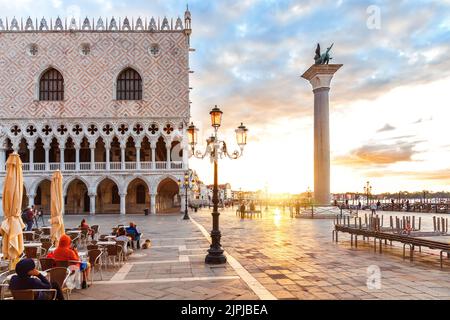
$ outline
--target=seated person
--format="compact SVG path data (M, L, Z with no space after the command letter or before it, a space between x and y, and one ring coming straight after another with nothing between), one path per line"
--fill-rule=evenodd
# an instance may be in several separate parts
M126 233L132 238L131 245L134 250L134 246L133 241L136 241L137 243L137 249L140 249L140 239L141 233L139 233L136 227L136 226L137 225L132 222L131 221L129 227L126 228Z
M82 220L79 227L82 230L87 230L88 237L89 236L91 236L92 240L94 240L94 230L90 228L90 227L87 223L85 219L82 219Z
M123 253L126 255L128 255L132 253L133 251L132 249L128 249L128 243L130 242L130 238L126 235L126 232L124 228L122 227L120 228L119 228L117 232L117 236L114 239L114 240L119 241L124 241L123 249Z
M72 264L78 266L80 271L83 272L83 276L82 287L83 289L87 288L87 281L89 274L90 270L90 266L89 262L81 262L77 250L71 246L71 242L72 242L70 237L64 234L60 238L58 246L53 252L51 257L55 259L55 261L77 261Z
M17 275L12 276L9 285L9 290L17 290L40 289L56 289L57 293L56 298L58 300L64 300L64 297L62 293L61 289L57 283L55 282L50 283L47 278L38 271L35 266L33 259L26 258L19 261L16 265L15 270ZM47 292L39 292L39 295L37 297L38 300L46 300L49 298Z

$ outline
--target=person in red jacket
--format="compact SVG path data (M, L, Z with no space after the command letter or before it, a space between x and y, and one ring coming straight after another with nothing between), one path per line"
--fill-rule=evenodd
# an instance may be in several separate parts
M78 254L77 250L71 247L71 238L64 234L60 238L58 246L53 253L52 256L56 261L74 261L71 264L79 266L81 272L83 272L83 278L82 287L83 289L87 288L87 280L89 275L90 269L90 265L88 262L84 262L80 261L80 258Z

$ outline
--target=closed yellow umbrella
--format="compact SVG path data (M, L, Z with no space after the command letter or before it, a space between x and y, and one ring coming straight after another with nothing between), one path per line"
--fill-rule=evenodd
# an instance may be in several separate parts
M4 182L3 195L3 205L4 219L1 225L1 232L3 239L2 251L4 258L10 260L10 269L13 270L20 257L24 250L23 234L22 231L25 226L21 218L21 214L23 189L22 161L17 153L12 153L8 158L6 165L6 174Z
M63 208L63 195L62 176L59 170L53 174L51 182L51 217L50 221L51 225L51 238L53 243L58 244L60 238L64 233L64 225L62 216Z

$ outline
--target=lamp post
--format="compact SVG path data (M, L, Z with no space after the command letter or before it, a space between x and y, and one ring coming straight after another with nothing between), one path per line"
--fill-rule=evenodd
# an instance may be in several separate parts
M219 228L219 217L220 213L218 211L218 162L219 158L227 157L231 159L237 159L243 155L243 150L247 141L247 133L248 129L242 124L235 130L237 142L240 148L240 151L235 151L229 155L225 141L218 139L218 130L221 124L222 116L223 112L216 106L210 111L211 120L211 124L214 129L214 134L206 140L207 143L206 150L203 152L194 149L197 142L197 129L192 122L187 130L189 142L191 149L191 156L202 159L209 155L211 162L213 162L214 170L213 205L213 210L212 214L213 222L211 234L211 244L205 259L205 263L210 264L222 264L227 261L220 243L221 235Z
M192 189L194 184L195 184L195 179L194 179L192 170L188 170L187 172L186 170L184 177L184 182L179 179L178 180L179 189L184 188L185 190L185 213L183 218L184 220L188 220L190 219L188 213L188 190Z
M366 195L367 201L367 206L369 206L369 197L371 193L372 189L372 186L370 186L370 182L368 181L367 181L365 186L364 187L364 191Z

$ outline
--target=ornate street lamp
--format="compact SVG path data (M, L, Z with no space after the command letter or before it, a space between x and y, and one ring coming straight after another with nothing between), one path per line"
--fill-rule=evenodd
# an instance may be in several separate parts
M193 178L193 174L192 170L188 170L187 172L186 170L184 177L184 182L179 179L178 180L179 189L184 188L185 192L185 213L183 218L184 220L188 220L190 219L188 213L188 190L191 190L196 182L194 176Z
M211 120L211 124L214 129L214 134L206 140L207 143L206 150L203 152L194 149L197 142L197 129L192 122L187 130L189 143L191 147L192 154L190 155L202 159L209 155L211 161L214 165L214 170L213 205L213 213L212 211L213 224L211 234L211 239L212 241L206 257L205 258L205 263L210 264L222 264L227 261L220 243L221 235L219 228L219 219L218 204L219 200L218 195L218 162L219 158L227 157L231 159L237 159L243 155L243 150L247 142L247 133L248 129L242 124L235 130L237 143L240 147L240 151L235 151L229 155L225 141L218 139L218 130L221 125L222 116L223 112L216 106L210 111Z
M365 186L364 187L364 191L366 195L367 199L367 206L369 206L369 197L371 193L372 189L372 186L370 186L370 182L368 181L367 181Z

